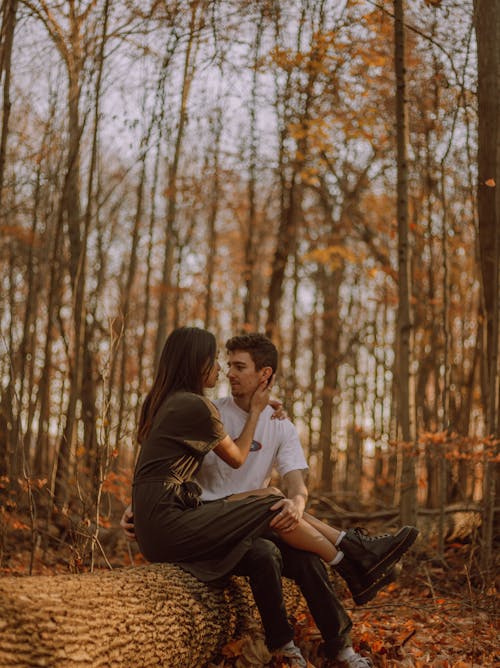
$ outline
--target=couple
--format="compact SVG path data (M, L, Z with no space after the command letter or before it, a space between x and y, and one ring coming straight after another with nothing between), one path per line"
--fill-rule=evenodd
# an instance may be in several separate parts
M126 510L121 525L138 540L141 551L149 561L175 562L206 583L230 574L247 575L261 616L269 649L298 668L307 665L295 643L282 598L281 575L294 579L300 587L325 642L325 656L348 668L365 668L373 664L353 651L350 638L351 621L331 586L326 567L333 567L346 581L357 604L371 600L381 587L394 579L393 566L416 539L417 529L406 526L393 536L368 537L358 530L338 531L304 512L308 492L301 474L307 467L295 427L287 420L275 420L269 403L271 386L277 365L277 349L267 337L257 334L234 337L227 342L230 381L233 397L215 401L216 405L204 397L204 389L214 387L219 371L215 338L209 332L196 328L179 328L169 336L163 350L154 384L145 400L140 417L138 440L142 445L135 471L133 490L133 516ZM274 465L283 480L286 496L276 488L267 487Z

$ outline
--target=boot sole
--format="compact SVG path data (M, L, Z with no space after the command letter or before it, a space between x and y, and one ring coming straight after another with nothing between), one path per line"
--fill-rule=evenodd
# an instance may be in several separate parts
M376 564L371 569L365 573L365 577L367 576L374 579L374 583L370 587L377 583L380 577L384 575L388 570L392 568L396 563L411 546L415 541L419 533L419 531L414 527L410 526L408 527L404 527L395 534L395 538L402 533L406 533L402 541L400 542Z
M359 593L353 595L353 599L356 605L362 605L373 599L382 588L396 580L396 574L394 569L385 572L375 581L370 584L366 589Z

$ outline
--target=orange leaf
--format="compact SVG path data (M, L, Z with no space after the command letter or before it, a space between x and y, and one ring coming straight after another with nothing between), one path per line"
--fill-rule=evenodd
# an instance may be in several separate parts
M246 639L244 637L239 639L233 640L226 644L222 650L222 655L228 657L233 657L240 656L242 651L242 647Z
M371 648L373 652L378 653L386 653L386 649L384 644L381 640L377 639L372 642Z

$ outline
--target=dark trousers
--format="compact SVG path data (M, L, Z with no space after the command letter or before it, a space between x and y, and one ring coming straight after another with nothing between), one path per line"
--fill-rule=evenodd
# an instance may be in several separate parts
M307 603L312 616L324 640L326 657L334 658L342 648L351 645L350 632L352 622L335 592L329 578L324 564L318 556L308 552L293 549L273 536L269 538L258 538L234 570L234 574L248 576L254 598L260 614L265 633L267 645L271 651L280 647L294 638L294 631L289 621L283 599L282 588L282 576L292 579L297 583Z

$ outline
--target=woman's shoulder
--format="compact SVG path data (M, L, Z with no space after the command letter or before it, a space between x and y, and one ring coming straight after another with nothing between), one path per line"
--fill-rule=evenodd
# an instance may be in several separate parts
M208 412L218 414L218 411L214 404L205 396L191 392L185 391L178 391L168 397L166 403L168 403L169 407L175 410L195 410L202 413Z
M155 417L154 424L154 428L162 428L166 424L171 425L175 424L180 428L184 429L195 424L209 420L214 414L207 402L206 398L201 395L192 392L182 391L178 391L167 396L158 411Z

